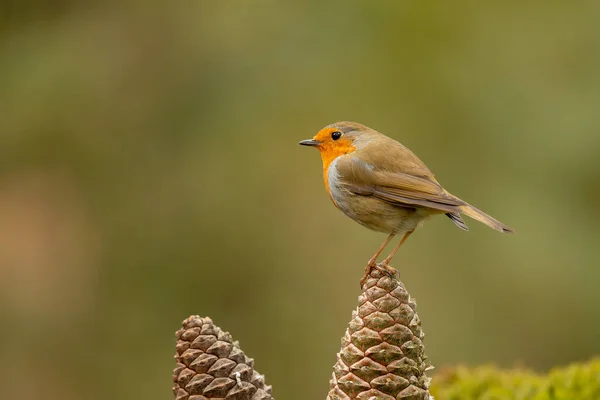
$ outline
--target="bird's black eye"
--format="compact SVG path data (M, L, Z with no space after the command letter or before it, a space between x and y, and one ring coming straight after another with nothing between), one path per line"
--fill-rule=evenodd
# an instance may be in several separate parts
M331 138L334 140L338 140L342 135L342 133L338 131L336 131L331 134Z

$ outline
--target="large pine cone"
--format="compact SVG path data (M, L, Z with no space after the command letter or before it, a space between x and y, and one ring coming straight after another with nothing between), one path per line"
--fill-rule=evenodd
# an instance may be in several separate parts
M230 334L215 326L210 318L201 318L197 316L191 316L182 322L182 328L176 332L177 340L175 358L177 362L173 375L174 385L173 389L176 400L202 400L215 399L238 400L272 400L271 387L265 385L264 376L254 370L254 360L246 356L239 346L238 341L234 342Z
M394 278L373 268L363 288L358 307L352 314L352 319L342 340L342 348L338 355L330 385L329 400L365 399L416 400L429 400L430 396L428 391L430 380L424 373L431 367L424 354L424 346L422 340L424 336L419 318L416 312L416 304L398 278L397 271Z

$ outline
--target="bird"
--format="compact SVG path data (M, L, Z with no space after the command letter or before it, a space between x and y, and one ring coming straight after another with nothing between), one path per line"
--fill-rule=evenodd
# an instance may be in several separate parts
M328 125L322 129L311 139L299 141L300 145L314 147L319 150L323 166L323 177L326 190L332 203L348 217L371 230L388 234L387 238L367 263L361 283L361 288L373 268L392 275L396 271L389 266L391 260L412 233L433 215L444 214L459 228L466 231L470 230L461 215L465 215L503 233L514 233L513 229L445 190L425 164L409 149L397 141L375 130L355 122L343 121ZM397 235L402 238L382 263L377 264L377 260L387 245Z

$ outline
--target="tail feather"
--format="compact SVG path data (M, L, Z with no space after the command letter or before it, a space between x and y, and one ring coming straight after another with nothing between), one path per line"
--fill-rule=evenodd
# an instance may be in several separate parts
M460 206L460 212L480 222L485 224L494 229L501 232L508 233L514 233L515 231L511 228L490 216L478 209L468 204L464 204L466 205Z
M460 228L466 231L470 231L467 225L459 213L455 212L451 212L453 213L446 213L446 216L451 219L454 224Z

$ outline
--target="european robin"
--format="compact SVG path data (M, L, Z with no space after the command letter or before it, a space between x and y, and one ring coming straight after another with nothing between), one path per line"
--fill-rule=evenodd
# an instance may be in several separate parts
M320 152L322 160L325 187L333 204L346 215L367 228L388 234L387 238L368 262L361 286L372 268L392 272L389 263L400 247L415 230L431 215L444 214L450 218L455 225L464 230L469 230L461 215L464 214L501 232L512 234L513 230L504 224L446 191L438 182L424 163L410 150L398 142L372 129L358 123L345 121L334 123L323 128L311 139L300 141L300 145L316 147ZM379 266L376 262L377 258L387 245L397 234L402 236L400 241Z

